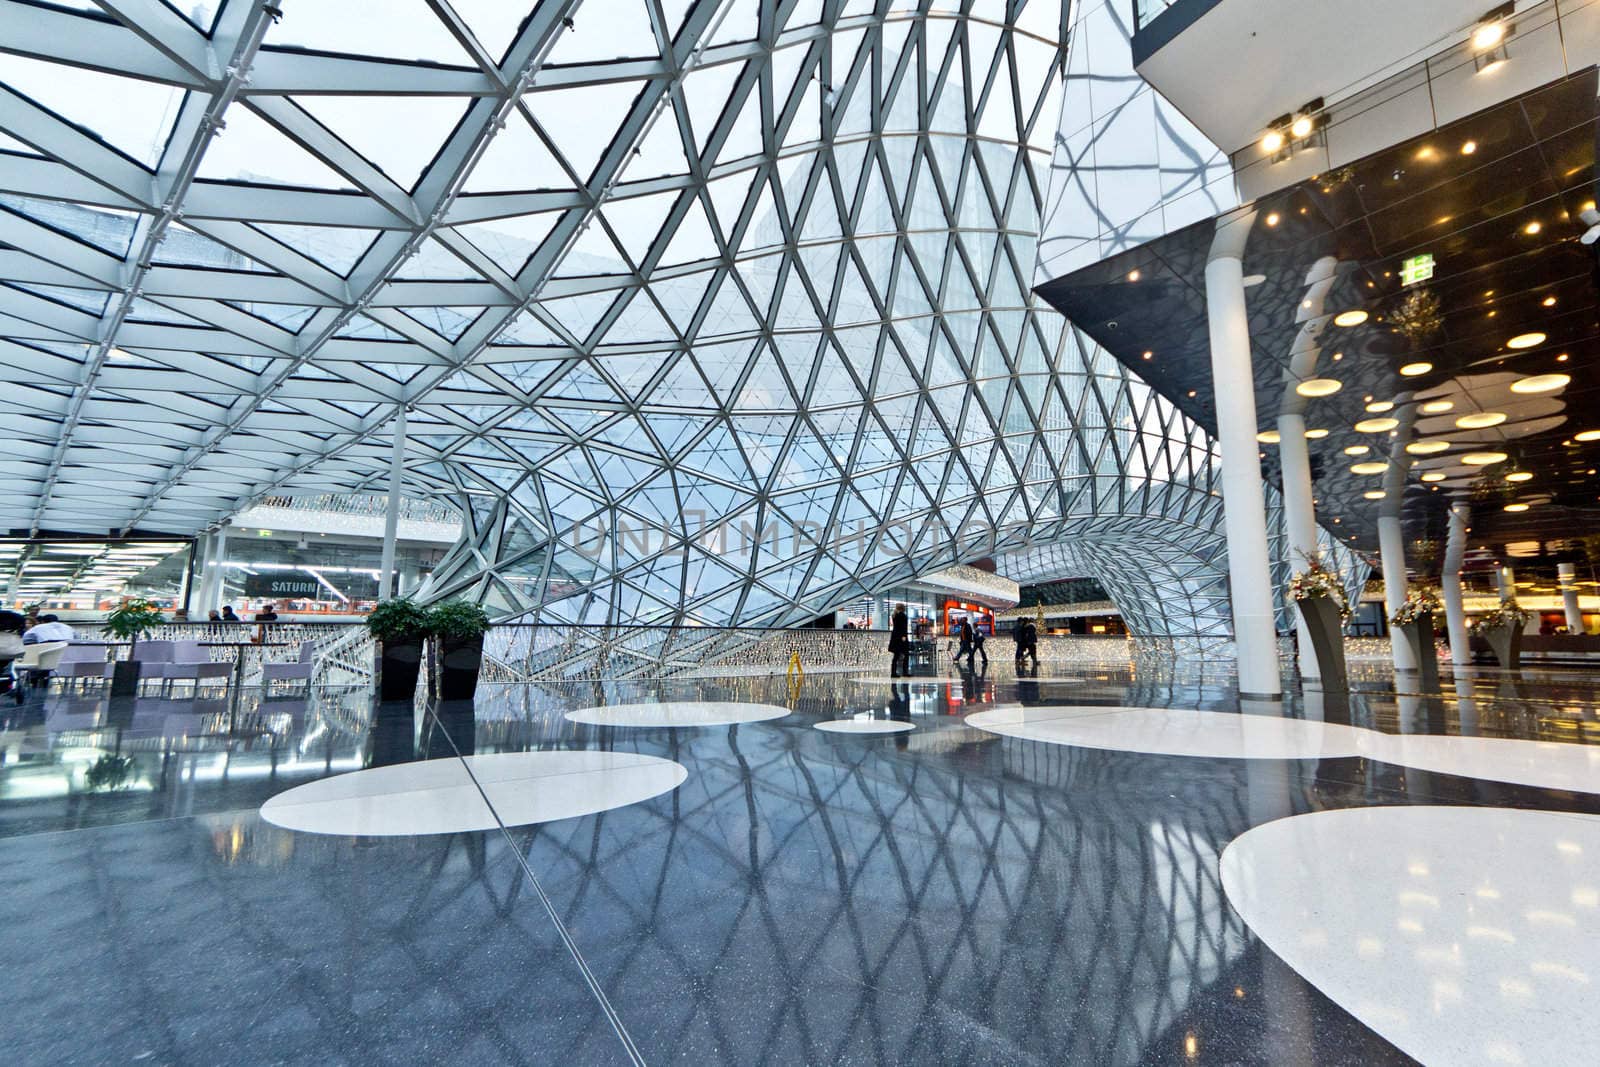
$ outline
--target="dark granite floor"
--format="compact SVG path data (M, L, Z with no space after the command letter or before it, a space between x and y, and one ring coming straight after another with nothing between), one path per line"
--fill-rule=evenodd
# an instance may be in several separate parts
M997 704L1081 703L1232 710L1239 705L1225 672L1078 669L1032 680L1007 671L928 686L865 684L849 674L672 682L481 687L476 702L412 710L339 689L227 702L34 692L23 705L0 704L0 956L8 962L0 996L9 1064L423 1063L1067 1063L1384 1064L1410 1061L1290 970L1253 937L1222 896L1217 856L1243 830L1286 815L1343 806L1443 803L1600 812L1600 797L1472 780L1353 758L1293 761L1200 759L1042 744L971 729L961 716ZM378 764L560 748L608 749L671 758L689 771L678 790L600 814L490 832L358 839L285 831L256 814L267 797L316 779ZM1445 695L1401 694L1377 671L1346 701L1288 698L1281 713L1341 720L1387 732L1461 733L1580 742L1596 739L1600 675L1478 671L1445 681ZM660 700L756 701L792 709L776 721L686 729L584 726L562 717L575 706ZM911 717L915 732L884 736L821 733L816 721L859 714Z

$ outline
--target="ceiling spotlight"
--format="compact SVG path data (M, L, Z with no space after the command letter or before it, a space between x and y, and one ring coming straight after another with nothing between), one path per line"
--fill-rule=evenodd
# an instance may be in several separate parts
M1506 481L1514 483L1519 483L1531 480L1533 476L1532 472L1520 471L1506 475Z
M1290 127L1290 133L1297 140L1307 138L1313 131L1315 125L1311 116L1302 114L1294 119Z
M1433 364L1426 362L1414 362L1400 367L1399 372L1402 376L1413 377L1426 374L1433 369Z
M1147 350L1142 353L1142 358L1147 361L1153 359L1153 351Z
M1267 154L1273 154L1282 149L1285 141L1283 134L1277 130L1270 130L1265 134L1260 143L1262 151Z
M1131 283L1137 283L1143 275L1139 269L1133 269L1127 273L1126 280Z
M1575 441L1586 442L1600 440L1600 429L1592 429L1579 432L1573 436Z
M1353 445L1343 449L1344 454L1352 456L1356 456L1363 455L1371 451L1370 446L1364 445Z
M1494 48L1504 41L1507 31L1507 24L1503 19L1496 17L1491 20L1484 21L1476 28L1472 36L1472 45L1475 50L1482 51Z
M1421 474L1421 481L1432 483L1444 481L1447 476L1444 472L1436 471Z
M1410 443L1405 447L1408 453L1419 455L1428 455L1446 451L1451 447L1451 443L1447 441L1430 440Z
M1477 453L1469 453L1460 457L1462 463L1469 466L1488 466L1506 461L1510 457L1502 452L1479 452Z
M1257 434L1257 441L1264 444L1280 444L1281 436L1278 430L1267 430Z
M1394 429L1399 425L1398 420L1391 417L1372 418L1355 423L1354 429L1359 432L1366 433L1377 433L1386 432Z
M1334 324L1343 327L1353 327L1363 323L1368 319L1368 314L1365 310L1353 309L1339 313L1334 319Z
M1534 394L1555 391L1563 388L1571 382L1570 375L1554 373L1533 376L1525 378L1511 384L1510 388L1512 392L1520 394Z
M1370 500L1376 500L1383 499L1387 494L1382 490L1374 490L1372 491L1368 491L1363 494L1364 498Z
M1454 402L1447 400L1440 400L1425 403L1421 406L1420 411L1425 414L1437 414L1449 412L1454 409Z
M1314 378L1303 381L1296 385L1296 391L1299 395L1312 398L1330 396L1342 390L1342 382L1329 378Z
M1463 429L1483 429L1492 427L1505 422L1507 417L1504 413L1496 412L1479 412L1460 416L1454 421L1457 427Z
M1462 145L1460 150L1463 155L1470 155L1476 152L1477 147L1476 142L1472 140L1468 140Z
M1270 212L1265 219L1266 224L1270 227L1275 227L1280 222L1280 215L1276 212Z
M1388 463L1380 461L1370 461L1353 464L1350 468L1351 472L1360 475L1374 475L1384 473L1388 468Z
M1554 296L1548 296L1541 301L1542 306L1547 307L1552 307L1556 305L1558 299Z
M1308 439L1315 440L1319 440L1328 436L1329 432L1326 428L1312 428L1304 431L1304 436Z
M1379 414L1392 410L1395 405L1390 401L1375 401L1366 405L1365 409L1368 413Z
M1504 511L1516 513L1529 510L1530 505L1526 503L1512 503L1504 506Z

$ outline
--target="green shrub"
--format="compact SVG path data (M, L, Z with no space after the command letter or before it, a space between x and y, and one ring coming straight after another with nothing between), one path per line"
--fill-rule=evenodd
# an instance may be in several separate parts
M104 624L106 630L119 639L129 639L135 646L140 636L162 626L164 619L161 609L149 600L138 598L131 598L109 613Z
M430 624L429 613L409 598L386 600L376 605L366 618L366 624L373 637L385 643L400 642L422 638L429 632Z
M451 600L436 605L428 611L428 630L435 636L460 639L468 639L481 636L491 627L488 615L479 605L460 600Z

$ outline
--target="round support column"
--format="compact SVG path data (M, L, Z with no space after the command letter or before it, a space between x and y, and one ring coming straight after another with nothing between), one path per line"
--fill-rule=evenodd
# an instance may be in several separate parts
M1277 650L1262 478L1258 452L1254 378L1241 258L1256 212L1244 209L1219 219L1205 273L1212 373L1221 461L1221 476L1234 631L1241 696L1280 697L1282 689Z
M1570 563L1558 564L1558 577L1563 600L1565 619L1568 632L1574 634L1585 633L1581 615L1578 592L1575 583L1576 579L1575 566Z
M1441 571L1441 599L1445 608L1447 630L1453 664L1458 667L1465 666L1471 662L1468 631L1464 613L1462 588L1460 574L1465 552L1467 514L1464 504L1451 506L1448 522L1448 531Z

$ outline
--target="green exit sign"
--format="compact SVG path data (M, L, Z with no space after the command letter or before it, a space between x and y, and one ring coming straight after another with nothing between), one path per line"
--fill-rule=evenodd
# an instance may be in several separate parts
M1425 253L1403 259L1400 275L1404 285L1410 285L1431 279L1435 270L1434 256L1430 253Z

